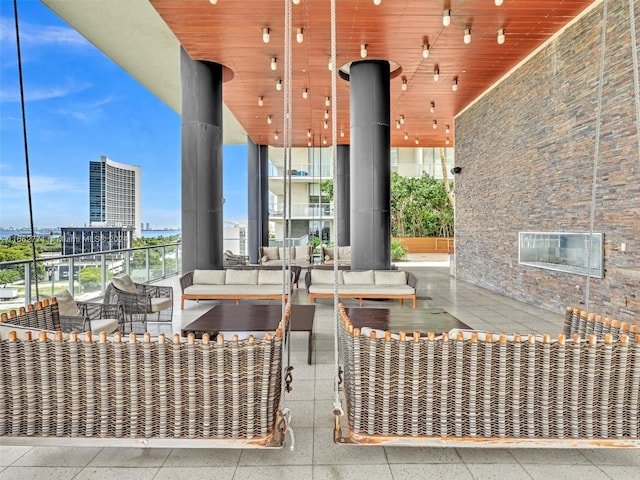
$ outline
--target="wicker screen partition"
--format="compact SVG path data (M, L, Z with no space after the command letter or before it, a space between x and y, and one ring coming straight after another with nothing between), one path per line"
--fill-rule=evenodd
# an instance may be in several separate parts
M348 433L345 437L337 415L335 441L340 443L453 446L564 447L640 447L640 339L635 328L601 329L599 338L595 333L588 333L585 342L572 330L581 322L573 320L573 310L567 315L568 337L563 333L554 339L547 335L514 336L470 333L451 338L447 335L393 335L389 332L362 336L342 310L339 330L343 364ZM595 332L595 328L586 327L588 317L585 313L585 331Z
M282 447L286 425L280 411L282 367L282 332L280 328L275 334L268 334L262 339L224 340L220 335L216 341L183 339L175 335L172 341L161 336L154 340L147 334L140 340L133 333L126 341L117 333L112 340L103 335L97 341L88 334L81 340L75 333L65 337L61 332L52 338L42 331L37 339L28 334L22 339L12 332L0 341L0 445L83 445L199 448L222 447Z

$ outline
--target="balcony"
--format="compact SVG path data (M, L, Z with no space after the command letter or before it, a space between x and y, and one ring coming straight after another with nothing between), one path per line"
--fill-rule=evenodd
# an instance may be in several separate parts
M307 219L312 220L321 218L325 219L329 219L333 218L330 204L291 203L291 219ZM270 220L284 220L285 216L284 205L277 205L271 204L269 207L269 216Z
M310 165L307 163L292 163L290 169L292 181L317 181L321 179L327 179L332 178L332 169L330 164L314 165ZM280 166L272 166L274 167L269 169L269 178L283 178L285 175L285 170Z

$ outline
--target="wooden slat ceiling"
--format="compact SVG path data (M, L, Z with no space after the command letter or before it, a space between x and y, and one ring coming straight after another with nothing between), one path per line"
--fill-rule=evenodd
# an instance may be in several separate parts
M494 0L383 0L378 7L370 0L336 0L337 66L360 60L360 44L367 44L368 59L387 59L402 67L401 74L390 80L391 102L391 141L393 146L422 146L454 146L454 116L469 104L519 62L591 4L594 0L505 0L501 6L496 6ZM224 101L255 143L283 146L283 90L276 91L276 79L284 79L284 16L286 0L219 0L214 5L208 0L149 0L193 59L221 63L234 74L223 86ZM331 96L331 72L328 68L331 25L329 0L300 0L299 5L292 5L292 34L301 26L305 31L302 44L292 38L292 146L305 147L308 143L307 131L311 129L314 146L322 146L324 137L331 143L331 118L328 129L324 129L326 96ZM337 127L345 136L338 135L338 143L349 144L349 83L338 78ZM442 22L444 9L451 9L451 24L445 27ZM463 38L465 28L471 28L472 43L465 45ZM500 46L497 41L497 31L505 28L505 42ZM263 43L262 27L270 28L270 42ZM422 52L425 41L431 46L428 58L423 58ZM272 72L270 65L272 56L277 58L279 68ZM399 129L395 125L402 115L405 120ZM451 90L454 79L458 81L458 91ZM308 88L308 100L302 97L303 88ZM436 67L439 71L439 81L433 81ZM258 107L259 96L264 97L264 106ZM402 90L402 79L407 81L407 91ZM267 123L268 115L272 115L272 124ZM435 106L435 113L431 112L431 101Z

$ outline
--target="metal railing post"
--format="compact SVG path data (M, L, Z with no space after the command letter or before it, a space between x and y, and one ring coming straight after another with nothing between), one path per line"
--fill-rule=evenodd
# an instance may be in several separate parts
M29 263L25 263L25 278L24 282L25 288L25 304L27 304L31 303L31 264Z

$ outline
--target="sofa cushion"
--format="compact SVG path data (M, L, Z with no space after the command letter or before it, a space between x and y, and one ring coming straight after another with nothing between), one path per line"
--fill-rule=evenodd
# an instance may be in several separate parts
M225 285L256 285L258 280L258 270L245 270L227 269L226 271Z
M259 270L258 277L258 285L282 285L282 270ZM290 275L287 270L286 275Z
M127 292L137 294L137 289L133 281L128 275L125 275L120 277L113 277L112 280L113 285L120 290Z
M151 305L151 312L159 312L163 310L170 309L172 306L172 299L167 297L150 297Z
M334 270L315 269L311 269L311 284L326 284L333 285L334 281ZM343 271L338 271L338 284L344 284L343 275Z
M375 285L403 285L407 283L406 274L402 271L374 271Z
M322 247L322 253L325 260L332 260L334 256L334 249L331 247Z
M267 256L267 260L278 260L279 258L278 251L278 247L263 247L263 256Z
M261 257L261 262L264 263L268 261L269 260L268 256L265 255Z
M299 261L310 261L310 247L306 246L297 246L293 249L295 250L295 259Z
M40 298L49 298L55 297L57 301L58 305L59 314L62 316L78 316L81 314L75 301L69 291L65 289L58 292L51 296L47 295L39 295Z
M343 277L345 285L351 285L355 284L364 285L374 285L374 270L368 270L366 271L344 271Z
M225 284L225 280L226 276L225 270L194 270L193 277L193 284L217 285L221 285Z
M339 246L338 248L339 260L350 260L351 251L351 247L349 246Z

